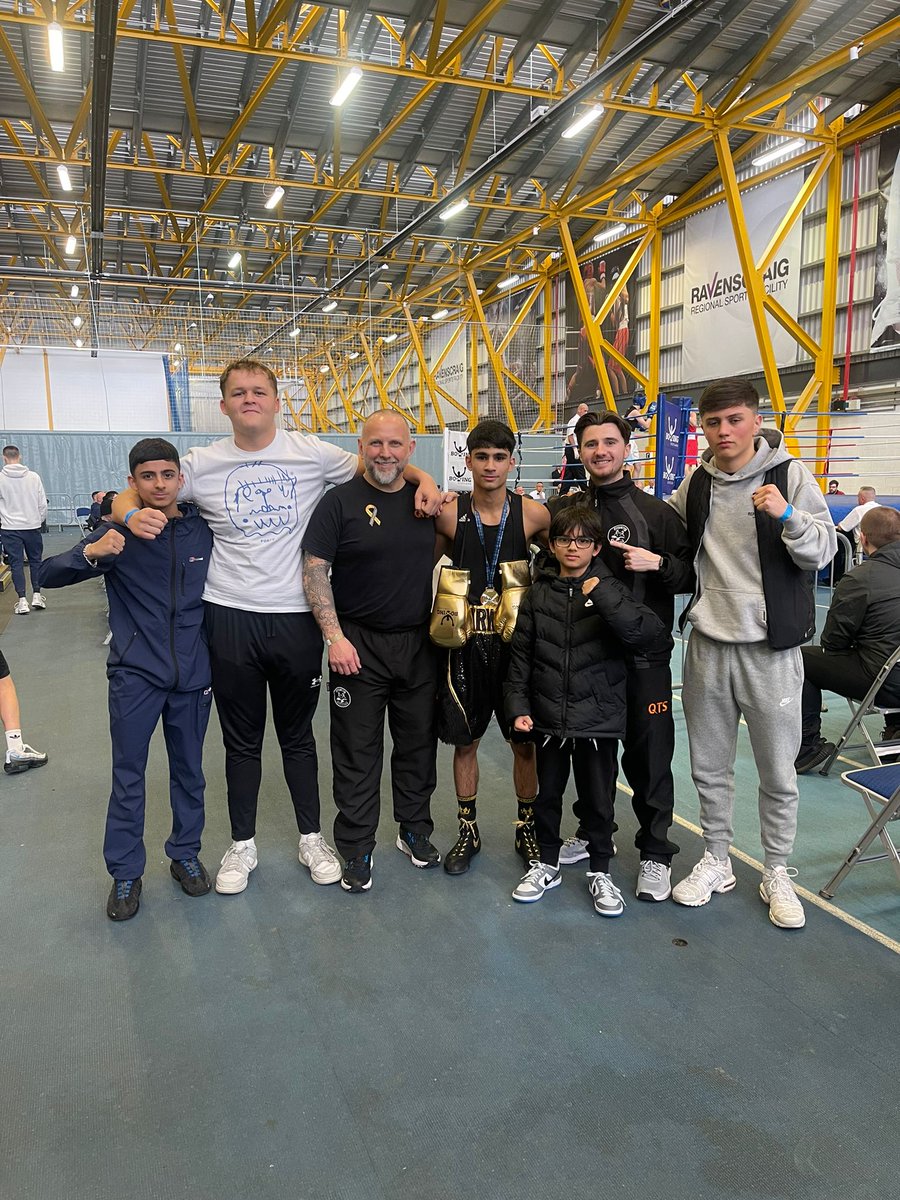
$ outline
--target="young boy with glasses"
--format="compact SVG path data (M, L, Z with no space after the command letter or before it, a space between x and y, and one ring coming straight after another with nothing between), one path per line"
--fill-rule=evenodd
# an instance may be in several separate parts
M538 794L534 809L535 829L540 852L512 894L517 902L534 902L561 883L559 860L562 800L572 764L590 858L588 882L595 909L601 916L619 916L625 908L622 894L607 872L612 854L613 804L618 739L624 736L627 710L625 648L643 653L668 654L673 639L661 620L645 605L638 602L601 561L602 524L599 515L587 505L561 508L550 524L549 537L552 559L539 575L519 609L505 691L507 715L516 734L534 736L537 744Z

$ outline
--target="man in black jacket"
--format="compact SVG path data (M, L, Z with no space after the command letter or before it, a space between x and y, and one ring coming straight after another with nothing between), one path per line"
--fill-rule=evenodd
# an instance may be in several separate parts
M836 587L819 646L803 646L802 743L795 765L798 774L808 772L828 758L835 746L820 737L822 689L859 700L867 693L886 659L900 644L900 512L887 507L875 507L864 515L860 526L860 543L868 559L842 578ZM875 697L877 705L900 708L900 665L896 665ZM900 739L900 714L891 714L883 733L884 740Z
M674 595L692 589L692 556L686 532L674 511L668 505L638 488L625 468L632 428L613 412L583 414L575 428L580 457L591 480L588 495L577 498L590 504L601 516L604 544L599 556L615 577L627 586L636 601L646 604L670 630L674 620ZM671 893L670 862L679 847L668 838L674 811L674 786L671 769L674 746L670 653L629 656L627 686L627 728L621 765L633 791L633 806L640 826L635 840L641 860L636 889L637 898L663 902ZM575 837L567 840L560 855L560 863L573 863L588 857L587 842L580 827ZM567 499L550 502L552 516Z

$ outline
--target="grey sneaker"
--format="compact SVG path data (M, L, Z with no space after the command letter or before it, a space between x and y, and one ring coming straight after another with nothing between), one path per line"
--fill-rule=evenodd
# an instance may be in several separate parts
M572 865L589 858L589 849L587 840L573 835L565 840L560 850L559 861L560 865ZM617 847L613 841L612 848L612 856L617 855Z
M575 836L565 839L558 856L560 865L572 865L589 858L588 840Z
M325 840L321 832L317 832L300 836L298 858L300 863L309 869L313 881L318 884L327 885L340 881L343 871L342 865L335 851Z
M587 877L590 891L596 912L600 915L608 917L614 917L622 914L626 906L621 892L614 884L609 874L604 872L588 872Z
M666 900L672 895L671 880L671 870L667 865L649 860L641 860L638 873L636 887L636 897L640 900L654 902L661 902Z
M528 870L512 893L512 898L517 901L528 903L535 902L543 898L545 892L559 886L562 880L560 869L533 859Z
M8 774L16 774L45 765L48 760L48 755L37 751L23 742L21 750L15 751L7 750L4 765L4 771Z
M732 872L730 857L720 860L707 850L687 877L679 882L672 891L672 897L677 903L689 906L701 906L707 904L714 893L722 893L732 890L737 882Z
M760 897L768 904L770 920L779 928L788 929L799 929L805 925L805 913L792 883L792 877L796 877L797 873L795 869L782 866L765 868L759 888Z

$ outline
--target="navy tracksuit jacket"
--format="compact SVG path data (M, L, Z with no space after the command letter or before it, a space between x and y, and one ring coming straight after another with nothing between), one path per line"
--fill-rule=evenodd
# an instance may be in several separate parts
M83 548L104 536L110 526L104 525L71 549L44 562L42 587L61 587L105 575L112 637L107 665L113 776L104 843L106 865L114 879L134 879L142 875L147 860L143 842L146 766L150 739L161 715L168 755L173 828L164 850L172 860L197 857L204 820L202 748L211 708L211 677L202 598L212 545L212 533L194 505L180 505L181 517L171 519L156 540L139 539L123 527L115 526L125 539L123 552L92 565L84 558Z

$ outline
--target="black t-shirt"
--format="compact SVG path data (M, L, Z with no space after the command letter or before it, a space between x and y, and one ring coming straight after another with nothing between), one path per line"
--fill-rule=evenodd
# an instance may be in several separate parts
M384 492L374 487L361 476L328 491L316 507L302 540L303 550L332 564L331 584L338 616L376 630L393 631L413 628L427 621L431 608L435 539L434 521L414 516L415 485L408 483L398 492Z

